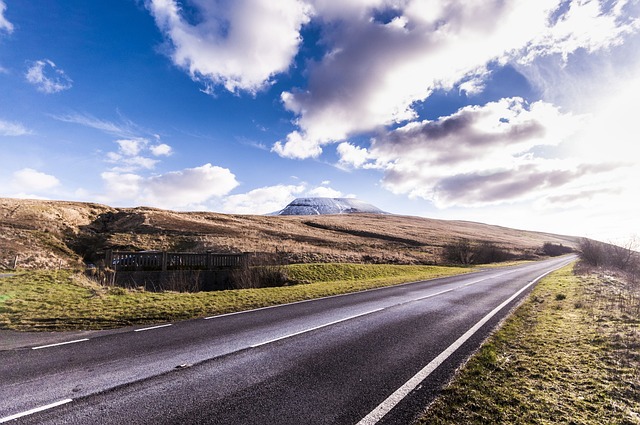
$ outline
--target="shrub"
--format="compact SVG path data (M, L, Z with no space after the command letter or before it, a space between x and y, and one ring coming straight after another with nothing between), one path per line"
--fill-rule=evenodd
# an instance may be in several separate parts
M446 262L465 265L476 264L484 264L507 261L511 260L515 258L513 254L489 241L473 242L467 239L460 239L455 242L445 245L443 255Z
M586 264L593 267L600 267L619 271L627 275L632 281L636 281L640 274L640 253L634 250L635 241L631 241L625 246L604 243L585 238L580 241L579 250L580 259Z
M284 261L278 256L269 255L265 253L258 253L250 256L248 260L243 263L241 267L232 271L229 276L230 286L234 289L243 289L286 286L291 283L286 270L283 264Z
M575 251L570 247L566 247L561 244L555 244L548 242L543 244L542 251L545 255L553 257L571 253Z

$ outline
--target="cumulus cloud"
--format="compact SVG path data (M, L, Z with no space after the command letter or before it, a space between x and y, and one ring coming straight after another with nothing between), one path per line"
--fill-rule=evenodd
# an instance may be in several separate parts
M289 68L301 41L299 32L302 25L309 21L310 8L304 2L297 0L251 0L219 1L195 0L179 3L175 0L149 0L145 3L155 19L157 25L164 33L171 45L169 54L176 65L187 70L193 79L204 83L208 92L212 91L211 85L222 85L230 91L244 90L255 93L269 83L274 75L285 71Z
M111 171L101 173L101 177L105 185L106 194L102 196L104 202L122 202L137 201L140 196L141 190L144 185L144 177L136 174Z
M0 136L19 136L28 135L32 133L31 131L19 123L7 121L0 119Z
M327 186L320 186L315 188L308 191L307 195L313 197L319 197L338 198L343 197L343 193L340 191Z
M63 70L58 68L55 63L47 59L34 61L30 66L25 75L28 82L35 86L38 91L48 94L54 94L71 88L73 81L67 76Z
M276 142L271 150L284 158L302 159L319 156L322 152L322 150L320 146L312 140L306 138L296 131L295 131L287 135L286 142Z
M4 1L0 0L0 30L3 30L9 33L12 33L14 28L12 23L7 20L4 15L4 14L6 10L6 5Z
M278 211L292 201L304 191L306 186L302 184L300 185L278 185L258 188L242 194L231 195L225 198L223 205L223 210L228 213L245 214L265 214Z
M29 168L25 168L13 173L12 184L16 190L20 191L29 192L36 191L34 192L48 190L60 185L60 181L54 176Z
M245 193L226 196L224 199L222 208L224 212L240 214L266 214L275 212L282 209L296 198L301 197L353 197L353 195L344 196L342 192L331 187L329 181L324 181L318 186L311 186L305 182L294 185L288 185L280 184L272 186L267 186L252 190Z
M156 156L170 156L173 152L172 147L166 144L162 143L156 145L150 146L150 150L153 155Z
M146 205L164 208L180 209L203 204L214 198L219 198L227 194L238 185L235 175L229 169L211 165L209 163L202 166L145 177L134 173L110 171L101 174L106 190L105 198L112 202L132 201Z
M617 45L628 34L639 31L638 18L626 17L625 12L630 3L626 0L603 2L595 0L575 1L545 0L530 2L496 0L486 1L455 0L446 2L417 0L389 1L351 1L342 15L340 9L326 1L314 1L316 16L326 24L322 40L328 51L320 60L310 64L307 86L282 93L283 105L297 116L295 135L278 142L274 147L275 153L292 158L317 157L323 145L345 139L355 134L414 119L416 115L414 104L428 98L435 89L450 89L460 83L459 89L472 96L482 90L482 71L488 63L529 63L543 56L560 55L565 59L580 49L595 51ZM379 19L381 11L393 12L393 19ZM300 150L306 148L306 157Z
M541 33L531 41L518 61L522 63L530 62L541 56L559 54L566 61L568 56L579 49L583 49L589 52L593 52L621 44L627 36L636 32L640 29L640 21L637 16L628 14L628 8L634 7L632 0L622 0L610 2L592 1L569 2L554 11L551 15L552 20L546 31Z
M132 172L141 169L153 169L160 160L154 159L143 154L150 154L156 157L161 156L169 156L172 152L172 148L168 145L163 143L152 145L148 139L144 138L133 138L131 139L120 139L115 141L119 149L115 152L108 152L106 155L106 161L114 165L111 171L124 172Z
M541 153L545 148L557 146L578 132L586 118L562 112L552 105L541 101L530 104L519 98L509 98L479 106L465 106L455 113L432 121L413 122L372 139L369 149L343 143L337 147L341 163L357 168L375 168L383 171L382 185L392 192L427 199L442 207L457 205L473 206L507 202L542 196L550 191L592 174L611 171L613 165L594 166L589 162L580 163L547 159Z

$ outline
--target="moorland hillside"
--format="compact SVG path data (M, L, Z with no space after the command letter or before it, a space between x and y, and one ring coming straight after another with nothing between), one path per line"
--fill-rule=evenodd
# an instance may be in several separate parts
M576 237L520 230L472 222L439 220L409 216L371 214L288 216L235 215L206 212L178 212L145 207L133 208L118 208L91 203L0 198L0 269L21 268L82 268L84 264L98 262L105 249L128 250L161 250L183 252L256 252L277 253L290 262L356 262L410 264L442 264L444 247L462 239L476 243L486 242L508 252L515 258L536 258L545 242L575 248L580 240Z

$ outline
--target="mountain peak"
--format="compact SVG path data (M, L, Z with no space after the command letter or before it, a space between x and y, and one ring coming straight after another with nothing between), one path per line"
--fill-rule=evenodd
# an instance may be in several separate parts
M338 214L354 214L358 213L381 214L387 214L375 206L353 198L335 198L309 197L307 198L297 198L289 204L282 210L274 214L277 215L315 215Z

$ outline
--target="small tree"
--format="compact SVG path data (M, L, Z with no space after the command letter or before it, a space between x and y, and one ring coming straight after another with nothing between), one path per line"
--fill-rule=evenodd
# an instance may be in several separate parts
M466 265L472 264L474 257L474 251L473 247L471 243L468 239L462 238L457 241L444 246L444 256L447 261L454 263Z
M634 249L636 245L635 239L632 239L623 246L610 244L609 260L612 266L625 271L636 268L637 254Z
M585 238L582 238L579 244L579 254L581 259L588 264L597 267L605 265L605 254L602 243Z

